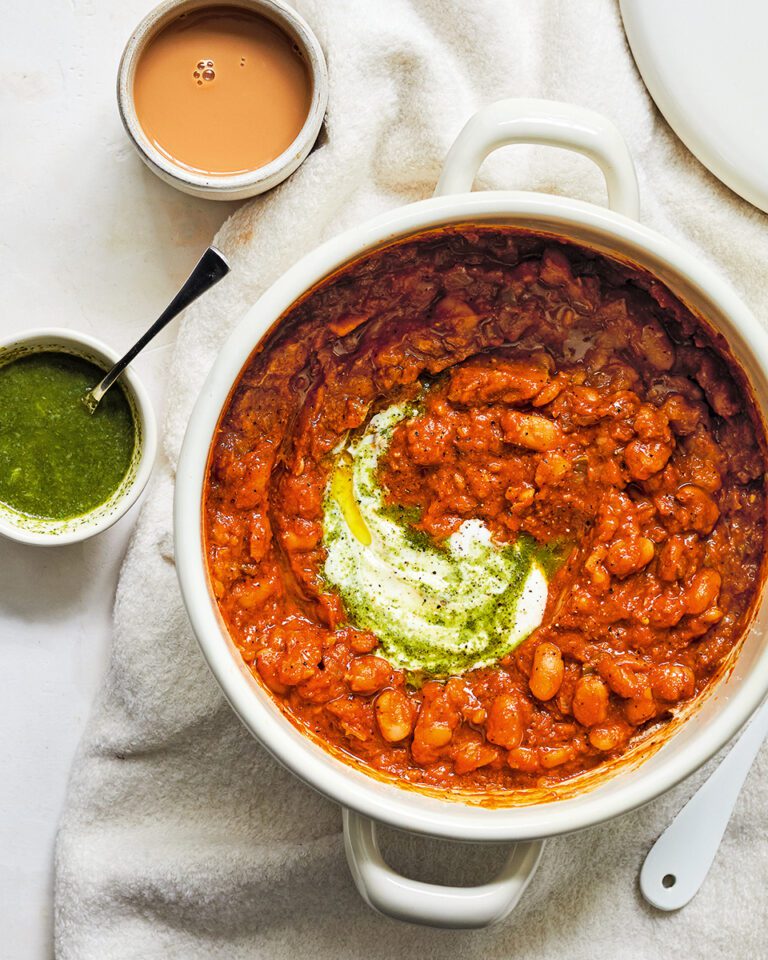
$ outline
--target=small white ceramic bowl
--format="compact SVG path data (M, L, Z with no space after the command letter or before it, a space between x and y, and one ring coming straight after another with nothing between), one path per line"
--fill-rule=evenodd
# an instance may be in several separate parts
M295 10L278 0L165 0L141 21L127 43L120 63L117 84L118 107L124 127L142 159L152 171L167 183L188 194L199 197L222 200L240 200L265 192L284 180L304 161L315 143L323 121L328 99L328 75L324 55L318 40L305 20ZM294 141L284 152L268 164L242 174L226 175L196 173L172 161L158 150L146 135L139 121L134 104L133 89L136 66L149 41L163 28L182 14L218 6L248 10L265 18L281 29L295 44L307 67L311 83L310 108L303 127Z
M125 477L110 498L84 515L64 520L52 520L32 517L15 511L0 502L0 535L28 544L45 545L63 545L85 540L108 528L127 512L137 499L148 481L155 459L157 444L157 430L154 412L147 392L130 366L112 389L122 387L130 406L134 421L135 441L132 459ZM61 328L44 328L0 340L0 367L21 357L40 352L58 352L80 357L107 371L119 358L119 354L89 335Z

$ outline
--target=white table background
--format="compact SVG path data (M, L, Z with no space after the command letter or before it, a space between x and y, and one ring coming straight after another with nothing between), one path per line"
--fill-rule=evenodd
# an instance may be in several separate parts
M122 47L154 0L0 0L3 26L0 77L0 253L0 336L39 326L64 326L86 331L120 350L128 347L167 304L233 205L189 198L164 185L142 165L121 129L115 101L115 78ZM44 549L0 541L0 957L4 960L38 960L52 956L52 847L71 762L108 660L111 637L110 618L118 571L138 512L136 507L113 528L89 543ZM164 372L177 326L172 323L135 363L162 419Z

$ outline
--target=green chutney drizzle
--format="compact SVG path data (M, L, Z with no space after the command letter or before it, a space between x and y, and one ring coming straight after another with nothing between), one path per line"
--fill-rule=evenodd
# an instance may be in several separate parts
M419 519L418 511L387 503L379 482L378 462L389 445L395 426L414 413L407 403L393 405L375 415L364 430L338 454L324 497L323 542L326 552L322 579L342 599L350 624L374 632L380 641L380 655L407 673L410 682L418 682L418 677L456 675L481 666L491 666L512 650L539 625L546 603L547 585L569 551L566 544L540 544L523 533L509 545L496 544L480 519L467 519L455 533L439 544L415 526Z
M90 414L81 399L104 375L104 371L87 360L63 352L34 352L0 366L0 501L17 512L36 518L62 520L85 514L106 501L120 485L131 463L135 442L135 427L131 409L123 389L118 383L105 395L94 414Z

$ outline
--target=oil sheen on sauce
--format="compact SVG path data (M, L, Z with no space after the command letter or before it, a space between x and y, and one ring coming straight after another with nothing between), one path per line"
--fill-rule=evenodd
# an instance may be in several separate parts
M140 124L152 144L171 161L194 172L221 175L234 175L263 167L287 149L299 133L309 112L311 88L307 67L288 36L264 18L239 8L212 7L179 16L151 39L137 64L134 82L134 102Z

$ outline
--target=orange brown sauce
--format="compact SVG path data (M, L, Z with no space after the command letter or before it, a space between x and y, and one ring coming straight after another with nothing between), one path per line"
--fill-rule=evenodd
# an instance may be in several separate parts
M765 435L745 378L720 339L651 275L568 243L509 229L457 228L423 235L365 256L324 282L291 310L249 360L223 414L212 447L204 507L206 547L211 584L225 622L246 663L293 722L324 744L385 777L440 790L494 792L552 785L618 758L645 731L665 721L702 691L744 632L761 587L765 538ZM397 426L379 473L390 503L408 509L418 530L439 544L469 518L482 518L500 544L525 534L544 544L564 543L567 560L552 578L542 626L496 666L414 684L377 654L378 639L348 622L342 602L323 582L322 505L335 447L348 431L358 431L376 411L418 394L430 385L417 416Z
M287 150L299 134L310 110L311 84L308 68L291 39L273 23L243 7L211 6L181 14L152 37L138 59L133 86L133 94L138 120L151 143L169 160L195 172L217 175L234 175L249 172L270 163Z

